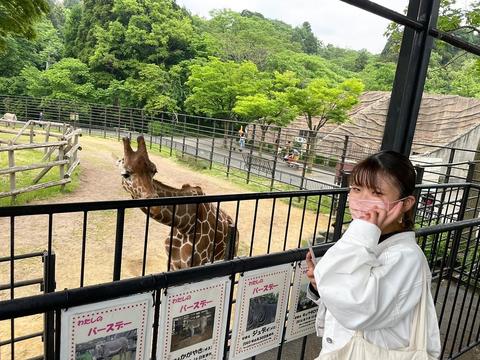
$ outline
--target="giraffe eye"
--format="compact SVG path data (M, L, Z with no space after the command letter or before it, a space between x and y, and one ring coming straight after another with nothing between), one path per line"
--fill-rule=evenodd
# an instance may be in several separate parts
M130 177L130 173L128 172L123 173L121 174L123 178L128 179Z

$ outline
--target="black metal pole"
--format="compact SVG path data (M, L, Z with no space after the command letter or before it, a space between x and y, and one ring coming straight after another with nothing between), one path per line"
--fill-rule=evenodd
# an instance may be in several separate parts
M410 19L425 19L425 26L422 30L405 27L389 106L382 143L381 150L394 150L409 156L411 150L416 124L421 102L433 42L433 38L428 30L436 26L439 10L439 0L426 1L416 0L410 0L407 15Z
M124 222L125 216L125 208L120 208L117 212L116 234L115 245L114 262L113 277L113 281L120 280L121 272L122 255L123 249Z

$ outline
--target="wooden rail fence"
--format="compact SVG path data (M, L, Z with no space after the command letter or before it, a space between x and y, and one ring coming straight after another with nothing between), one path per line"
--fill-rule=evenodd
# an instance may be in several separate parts
M12 135L11 138L0 137L0 154L6 152L8 156L8 166L0 169L0 175L9 175L10 186L8 191L0 192L0 198L11 197L13 202L17 195L59 185L63 191L65 184L71 182L71 175L80 162L77 152L82 149L79 140L81 129L76 129L69 124L37 120L17 121L15 114L6 113L0 120L0 134ZM16 165L15 154L23 150L31 150L34 149L43 150L43 157L40 162L24 165ZM42 169L28 186L17 188L17 173L38 169ZM55 180L39 182L49 171L57 166L59 170L59 179Z

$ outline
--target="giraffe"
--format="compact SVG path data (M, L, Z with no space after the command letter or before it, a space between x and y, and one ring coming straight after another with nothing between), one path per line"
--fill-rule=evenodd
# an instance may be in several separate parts
M235 228L235 243L234 256L238 249L238 240L239 234L230 216L223 210L210 203L200 203L198 204L179 204L175 206L175 214L173 205L155 206L150 207L149 216L160 223L173 227L171 235L165 239L164 244L167 254L171 251L170 269L175 270L192 266L202 265L212 261L212 255L214 260L224 260L231 238L228 230ZM138 136L137 141L137 152L132 149L129 138L123 137L124 157L116 163L120 167L122 178L122 186L134 199L205 195L201 187L185 184L179 189L167 185L153 178L157 171L154 163L150 161L143 136ZM147 213L148 209L142 208L143 213Z

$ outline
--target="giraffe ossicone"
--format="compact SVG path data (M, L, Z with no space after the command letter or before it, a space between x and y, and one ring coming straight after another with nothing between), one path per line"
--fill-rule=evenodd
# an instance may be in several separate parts
M183 204L163 206L153 206L149 208L149 216L158 222L172 227L172 236L168 236L163 243L168 254L171 250L171 258L170 269L173 270L206 264L213 261L224 260L231 240L235 239L234 250L234 256L237 252L239 233L231 217L222 209L218 209L213 203L201 203L199 204ZM154 179L157 169L154 163L150 161L143 136L138 136L137 141L137 151L133 151L129 138L123 137L124 157L117 162L122 176L122 186L134 199L147 198L171 197L205 195L201 187L184 184L180 189L172 187ZM143 213L147 213L147 208L142 208ZM235 237L232 236L231 231L235 231Z

